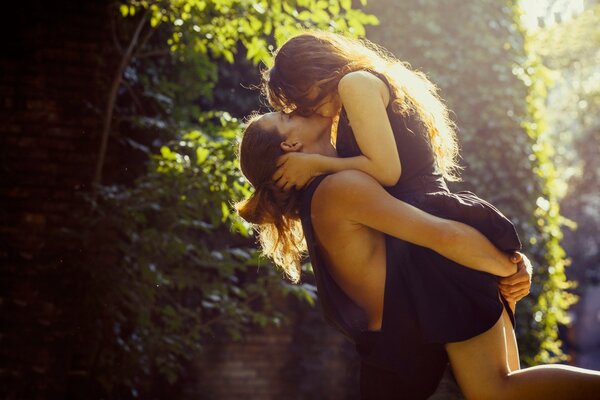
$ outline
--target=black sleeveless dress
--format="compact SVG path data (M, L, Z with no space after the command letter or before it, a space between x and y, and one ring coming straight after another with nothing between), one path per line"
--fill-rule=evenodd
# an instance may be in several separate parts
M315 275L321 308L325 319L355 344L361 360L361 385L369 384L367 398L389 398L389 389L372 382L362 382L362 367L368 366L393 375L392 383L403 395L397 398L424 399L434 392L448 362L444 344L468 339L488 330L496 323L505 307L514 326L514 317L506 301L499 293L497 283L500 277L464 267L428 249L386 235L386 276L382 328L378 331L367 330L367 317L365 312L347 296L330 275L315 239L310 215L311 201L317 187L327 175L316 177L303 191L300 213L309 253ZM394 134L402 165L402 173L397 185L385 188L393 196L436 216L465 223L477 229L500 249L508 253L522 248L514 226L497 208L468 191L451 193L434 163L434 157L424 133L424 128L416 116L404 117L392 112L391 99L387 111ZM339 157L353 157L361 154L344 110L342 110L337 135L336 147ZM376 74L389 85L384 76ZM375 393L381 389L380 396Z

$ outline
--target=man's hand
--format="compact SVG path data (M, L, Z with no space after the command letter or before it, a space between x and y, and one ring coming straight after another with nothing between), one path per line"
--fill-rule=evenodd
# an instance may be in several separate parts
M316 154L310 154L298 152L291 152L279 157L277 161L277 169L271 178L275 181L276 186L285 191L290 189L295 186L297 190L305 186L308 181L311 178L320 174L317 170L318 159Z
M532 267L530 260L523 254L519 252L515 252L514 257L511 257L512 260L518 263L517 272L510 276L500 279L499 284L499 288L501 293L509 303L515 303L524 297L529 294L531 285Z

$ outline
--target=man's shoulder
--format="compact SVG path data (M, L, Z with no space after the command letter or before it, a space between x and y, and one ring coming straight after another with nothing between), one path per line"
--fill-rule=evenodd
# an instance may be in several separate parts
M369 175L361 171L355 170L345 170L326 176L315 191L313 202L317 207L341 209L348 205L352 204L354 199L358 196L364 195L365 190L374 187L371 185L380 185L377 181Z

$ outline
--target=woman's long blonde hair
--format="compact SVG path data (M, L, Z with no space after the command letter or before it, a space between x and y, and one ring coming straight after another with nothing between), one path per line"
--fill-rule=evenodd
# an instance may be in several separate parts
M423 124L439 170L448 181L460 181L458 174L461 168L458 164L459 152L454 123L450 120L448 109L438 95L437 88L422 72L410 69L408 64L400 61L384 49L365 39L359 40L328 32L318 31L308 31L292 38L282 45L275 53L273 67L263 72L263 92L274 109L288 112L294 110L307 114L329 94L336 92L340 79L349 72L364 70L376 72L385 76L393 90L393 111L404 116L415 114ZM308 92L316 83L321 88L319 96L311 101L307 99Z
M276 186L272 176L277 168L276 164L278 157L284 154L280 146L283 137L275 128L265 129L260 122L259 116L253 116L248 122L242 137L238 153L242 172L248 181L252 184L254 191L250 197L236 204L235 207L239 215L248 222L254 225L263 253L272 259L276 266L280 267L291 281L296 283L300 280L301 270L301 258L306 251L306 246L299 213L299 207L300 193L293 189L287 192L283 191Z

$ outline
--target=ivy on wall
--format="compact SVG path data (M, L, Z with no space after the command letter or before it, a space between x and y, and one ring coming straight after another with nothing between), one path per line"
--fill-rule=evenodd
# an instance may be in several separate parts
M522 29L517 1L494 1L420 0L388 3L371 2L366 9L379 17L381 25L367 29L368 38L384 46L402 60L427 74L439 87L458 124L462 163L465 167L462 183L455 185L456 189L468 188L498 206L517 226L527 255L533 260L535 267L531 294L517 304L517 331L521 356L526 365L564 360L558 337L558 324L567 322L566 310L575 299L564 290L569 287L564 274L565 254L560 242L565 219L560 215L557 195L562 183L553 165L553 148L544 125L544 103L549 77L530 47L528 33Z
M531 38L531 47L554 80L546 104L548 126L551 132L554 156L560 176L569 182L560 193L565 196L560 203L563 213L573 220L572 229L565 232L565 247L572 262L567 274L579 283L575 292L585 291L586 285L597 285L600 280L600 266L598 254L600 239L597 234L600 221L600 206L597 201L600 184L600 122L598 118L600 107L600 83L596 76L598 63L600 59L600 34L597 27L600 23L600 4L588 4L582 12L568 20L538 29Z

